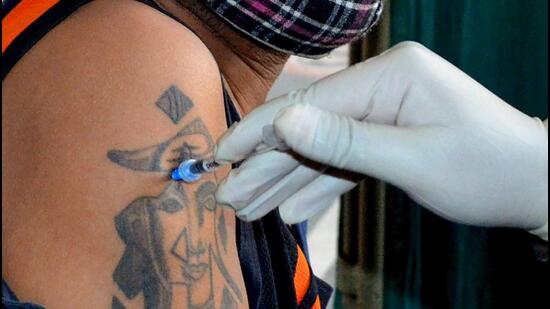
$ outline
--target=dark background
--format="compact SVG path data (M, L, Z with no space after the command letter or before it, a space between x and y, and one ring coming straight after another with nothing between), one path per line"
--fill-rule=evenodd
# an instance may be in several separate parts
M387 194L384 270L384 308L548 308L549 296L548 265L539 263L535 260L530 242L530 237L526 232L514 230L474 228L450 223L433 215L417 206L396 189L390 188ZM391 45L406 40L415 40L425 45L456 65L512 105L531 116L536 116L544 119L548 117L548 0L519 1L515 0L391 0Z

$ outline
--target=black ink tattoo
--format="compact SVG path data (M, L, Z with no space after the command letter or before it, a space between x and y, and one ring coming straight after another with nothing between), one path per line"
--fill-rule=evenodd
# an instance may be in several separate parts
M225 218L225 216L223 212L220 212L219 216L217 229L220 236L220 240L222 245L225 252L227 252L227 236L228 238L227 232Z
M237 304L236 302L229 291L225 288L223 292L222 306L221 309L235 309L237 308Z
M112 301L112 309L126 309L125 307L116 296L113 296Z
M195 196L200 206L214 212L217 206L217 203L215 199L216 185L214 182L208 181L209 182L202 183L199 187L195 193Z
M198 213L198 217L200 226L204 225L204 214L205 210L214 211L216 207L217 203L215 197L216 185L212 182L206 182L201 185L195 193L195 197L197 202L199 206Z
M178 124L179 122L187 113L194 106L191 100L175 86L171 86L168 90L167 89L155 104L171 119L174 124Z
M174 136L162 143L135 150L110 150L107 154L108 158L113 162L121 166L135 171L154 172L169 172L181 162L190 158L202 157L212 152L214 144L206 128L200 119L195 119L186 126ZM191 144L188 139L193 139L198 145Z
M212 254L219 269L225 279L226 279L227 283L232 290L234 292L241 303L243 302L243 296L237 284L233 279L229 273L226 267L221 258L216 254Z
M190 187L181 183L172 182L157 196L146 196L137 198L115 217L115 225L117 233L125 245L125 249L113 273L113 279L126 298L133 299L139 295L143 297L145 308L170 309L175 299L185 299L188 308L214 309L216 304L220 304L222 309L232 309L243 303L243 295L238 285L229 272L222 258L222 254L227 251L228 236L223 208L219 207L215 199L216 183L208 181L203 183L193 192L188 192ZM119 166L136 171L153 172L168 172L183 160L204 156L213 150L214 144L208 131L201 120L197 118L190 122L174 136L162 143L135 150L112 150L107 153L108 158ZM177 124L193 106L190 100L186 103L187 97L176 88L172 87L155 103ZM223 278L225 287L223 291L214 291L214 278ZM124 309L122 302L117 297L113 297L111 309ZM177 233L165 233L165 231L177 231Z
M127 298L132 299L143 292L145 308L170 308L171 300L171 287L169 283L169 276L164 253L162 228L158 216L158 206L162 204L154 197L141 197L133 202L115 218L115 226L118 234L126 246L125 250L113 274L113 279Z
M215 243L207 243L208 235L204 235L200 225L193 223L198 221L198 215L202 210L205 221L208 212L208 221L216 221L217 204L209 204L213 197L215 186L211 181L201 185L194 195L198 197L195 202L189 201L183 184L172 183L157 197L150 196L138 198L115 218L115 226L126 247L113 275L113 279L127 298L132 299L140 293L144 296L145 308L170 308L172 301L172 285L187 285L190 294L197 293L204 293L204 291L193 291L194 286L213 286L212 279L213 265L225 279L226 283L242 303L242 294L238 286L229 273L219 254ZM164 236L164 228L181 228L181 233L172 241ZM214 296L208 296L208 298L195 303L189 298L189 308L205 308L204 303ZM168 264L179 265L176 271L168 269ZM172 247L169 252L165 252L166 242ZM219 222L211 222L219 227ZM172 226L165 226L168 222ZM212 289L209 294L214 294Z
M183 283L191 283L200 280L206 273L209 269L209 264L202 262L193 262L196 261L202 261L201 257L206 254L206 249L201 241L195 248L191 244L192 242L187 233L187 229L184 229L180 234L172 247L171 253L182 262L182 273L184 281ZM181 243L186 247L181 250L180 249Z

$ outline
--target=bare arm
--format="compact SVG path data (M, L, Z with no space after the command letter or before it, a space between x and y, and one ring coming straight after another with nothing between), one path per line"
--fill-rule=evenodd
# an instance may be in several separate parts
M214 61L199 40L179 24L143 5L130 1L96 1L80 10L55 29L24 57L3 82L3 201L3 276L20 298L54 308L247 308L246 296L235 244L235 221L233 213L217 205L213 196L219 175L209 175L195 185L185 185L168 181L167 174L180 160L207 155L212 152L214 141L226 130L220 77Z

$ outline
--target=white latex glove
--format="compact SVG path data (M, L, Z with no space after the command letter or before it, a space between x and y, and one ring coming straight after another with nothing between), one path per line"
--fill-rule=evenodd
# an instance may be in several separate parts
M226 133L217 147L216 160L224 163L245 160L239 169L232 171L216 192L218 200L235 208L238 216L245 220L256 220L279 205L282 218L288 223L301 222L329 205L340 195L353 187L355 182L326 174L324 168L301 163L299 157L276 151L254 155L255 149L262 148L262 128L272 123L278 137L296 153L321 164L378 178L403 189L414 200L442 217L461 223L483 226L515 227L525 229L547 239L548 205L548 128L538 119L529 117L509 105L445 60L416 43L403 43L382 55L326 78L307 88L276 99L258 108Z

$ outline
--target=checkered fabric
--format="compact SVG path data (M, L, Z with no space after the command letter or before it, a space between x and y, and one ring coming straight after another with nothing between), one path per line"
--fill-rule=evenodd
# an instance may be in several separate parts
M345 44L363 37L377 23L382 11L382 0L237 0L205 0L207 5L216 13L235 27L257 40L275 49L292 54L313 58L322 56L334 49Z

